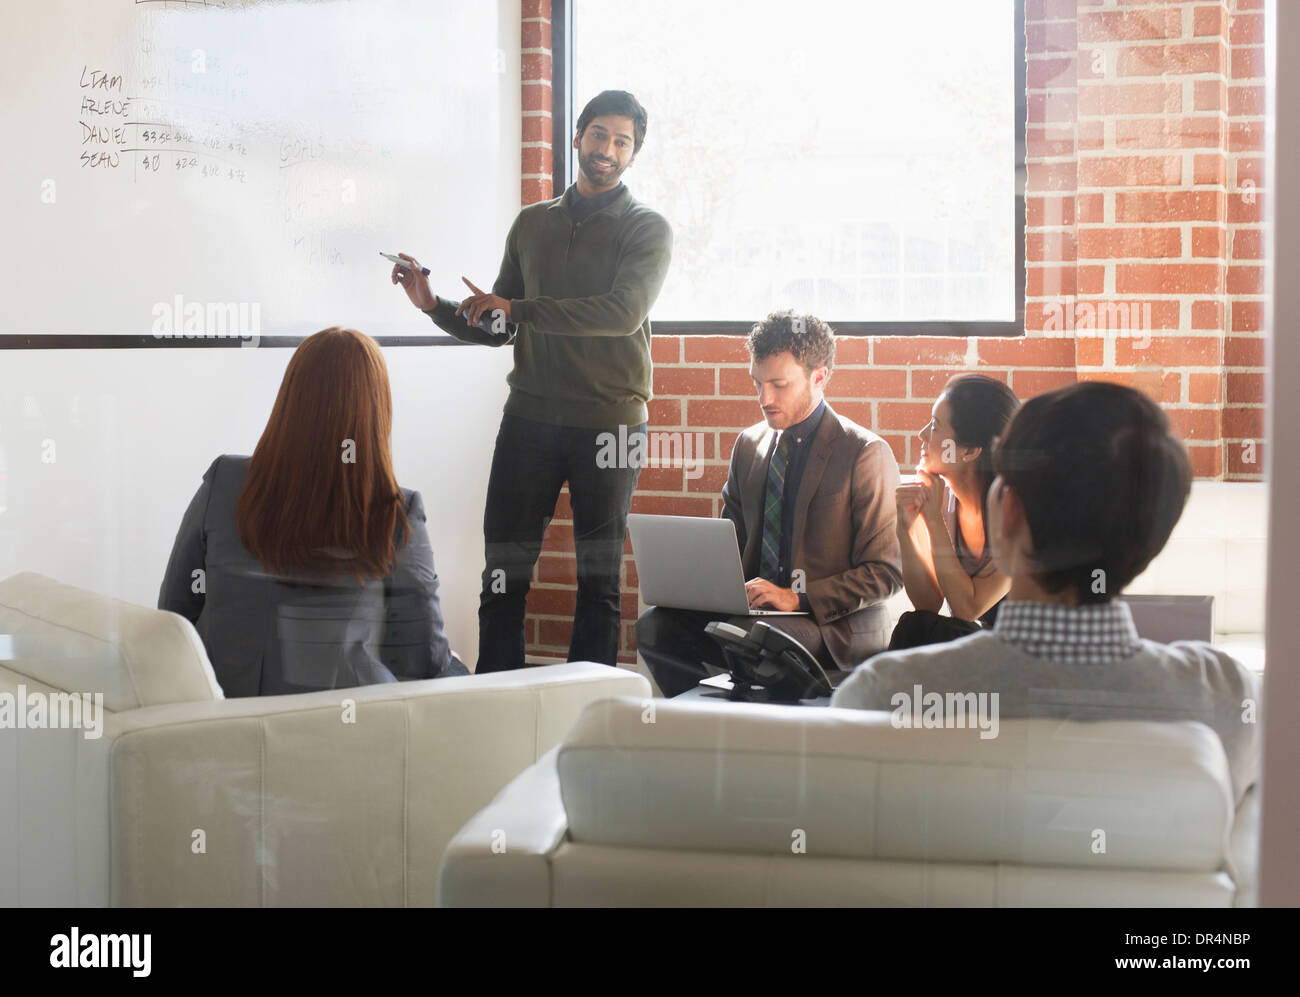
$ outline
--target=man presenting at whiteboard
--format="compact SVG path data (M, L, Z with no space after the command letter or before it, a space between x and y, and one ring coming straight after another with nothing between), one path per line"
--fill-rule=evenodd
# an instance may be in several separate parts
M636 201L620 179L643 144L648 114L631 93L605 90L587 104L578 120L573 144L579 164L578 180L558 198L524 207L509 230L499 274L489 294L466 282L474 293L460 303L434 295L421 273L395 265L392 278L440 328L464 342L493 346L513 345L514 364L491 467L484 518L485 562L480 603L478 672L518 668L525 664L525 604L533 570L563 483L569 483L577 564L577 600L568 659L617 664L620 622L620 573L628 512L645 448L630 446L611 461L608 440L631 440L645 431L652 376L649 312L665 279L671 256L672 232L663 216Z

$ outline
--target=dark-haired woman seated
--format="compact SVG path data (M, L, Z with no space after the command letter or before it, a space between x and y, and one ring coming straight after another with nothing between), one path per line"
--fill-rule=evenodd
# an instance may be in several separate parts
M1020 401L1005 383L978 373L953 376L933 406L931 421L918 433L921 443L917 482L901 484L897 490L897 523L906 593L918 612L901 619L890 648L935 642L978 629L972 625L935 620L945 601L955 621L977 621L988 627L996 617L996 607L1010 588L1010 578L996 569L985 535L985 496L993 479L992 442L1005 430Z
M158 606L194 622L226 697L284 694L467 673L444 634L438 587L420 494L397 486L390 453L392 403L385 361L376 342L358 331L334 327L305 338L291 357L269 420L252 456L220 456L212 463L185 514L161 585Z

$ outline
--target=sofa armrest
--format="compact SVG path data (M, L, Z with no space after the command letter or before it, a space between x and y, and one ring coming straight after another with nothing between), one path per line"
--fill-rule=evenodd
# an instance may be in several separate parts
M1228 870L1237 888L1234 907L1257 907L1260 809L1259 783L1248 790L1238 806L1230 837L1228 859Z
M588 703L615 695L649 696L648 683L636 673L589 663L571 663L506 673L391 684L289 696L169 705L117 714L108 721L112 903L127 906L433 905L443 850L455 832L516 775L556 744Z
M556 761L558 746L512 781L486 808L475 815L455 836L445 852L439 880L439 906L452 907L551 906L550 857L567 834L567 821L561 795Z

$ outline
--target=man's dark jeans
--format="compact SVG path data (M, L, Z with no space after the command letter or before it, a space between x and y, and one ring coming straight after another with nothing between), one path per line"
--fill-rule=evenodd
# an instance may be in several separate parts
M568 658L616 665L620 630L620 576L628 510L641 468L625 466L628 455L613 448L618 466L598 466L602 433L611 433L617 444L620 428L596 429L556 426L504 414L499 430L489 480L484 518L485 562L479 613L479 673L524 667L525 659L524 626L526 599L548 522L553 517L561 486L568 481L572 511L578 582L576 609ZM645 432L645 423L625 428L623 440Z

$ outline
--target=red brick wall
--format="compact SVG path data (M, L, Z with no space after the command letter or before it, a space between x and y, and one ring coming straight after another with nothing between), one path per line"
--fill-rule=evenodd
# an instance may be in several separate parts
M522 0L521 49L521 108L522 112L521 181L521 203L525 205L551 199L552 195L552 95L551 0Z
M1163 403L1186 441L1199 477L1260 478L1263 388L1261 195L1264 133L1263 0L1126 2L1104 7L1100 0L1027 0L1027 336L1061 334L1049 321L1065 304L1102 314L1114 304L1150 304L1150 337L1074 329L1074 371L1078 377L1111 379L1138 386Z
M827 397L835 408L888 439L901 465L914 467L917 431L944 382L955 372L972 368L1004 379L1023 398L1081 379L1107 379L1133 385L1160 401L1186 440L1198 477L1258 480L1262 471L1264 355L1262 229L1264 114L1263 0L1117 0L1026 0L1027 85L1026 160L1026 336L1018 339L872 337L841 339ZM650 429L704 433L706 465L702 476L688 481L681 468L645 468L632 510L715 516L731 447L739 431L759 419L741 340L721 337L657 337L654 344L655 397L650 406ZM549 0L524 0L524 204L550 197ZM574 603L572 527L565 495L550 529L530 600L527 636L530 654L565 655ZM629 546L625 558L622 660L635 659L636 577ZM1120 306L1139 326L1116 328Z

